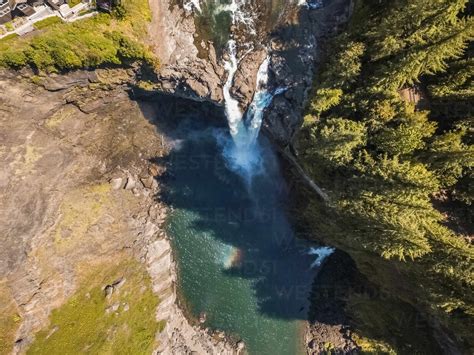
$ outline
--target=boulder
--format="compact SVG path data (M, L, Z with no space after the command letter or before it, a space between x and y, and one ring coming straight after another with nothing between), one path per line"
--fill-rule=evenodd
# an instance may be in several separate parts
M126 183L124 187L127 190L132 190L136 187L137 183L137 182L134 177L130 176L127 179Z
M123 188L124 186L124 181L121 177L117 177L110 180L111 188L114 190L119 190Z

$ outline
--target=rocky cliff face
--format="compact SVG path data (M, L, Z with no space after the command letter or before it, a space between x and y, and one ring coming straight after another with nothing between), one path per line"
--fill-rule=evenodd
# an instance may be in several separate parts
M304 110L308 99L317 66L321 55L321 45L328 36L337 32L340 27L346 24L352 11L352 2L348 0L331 0L322 2L320 7L314 9L302 7L287 12L284 23L279 26L270 37L270 46L272 77L272 85L276 87L284 87L288 88L285 93L274 98L272 105L268 108L263 127L264 132L281 148L291 145L294 137L302 123Z
M237 352L236 348L222 339L212 338L206 331L191 326L176 305L175 272L170 246L163 228L167 210L158 197L160 187L155 178L165 173L166 167L154 162L167 153L167 138L154 124L160 109L153 104L130 100L126 87L135 73L123 70L98 70L94 72L77 72L67 76L33 77L28 73L0 72L0 114L1 136L0 157L3 166L0 176L0 198L2 205L0 212L0 261L0 353L22 353L32 345L36 332L49 326L52 334L61 331L59 325L49 324L52 310L58 309L80 289L84 273L101 275L102 265L113 265L117 259L137 260L150 275L151 283L142 282L142 292L149 286L160 300L155 319L166 323L157 336L157 351L166 354L186 354L191 353L232 354ZM119 281L103 279L104 298L125 281L119 268L116 272ZM110 305L103 313L119 312L118 306ZM119 309L126 313L128 304Z
M186 11L181 7L173 4L171 0L164 0L160 1L150 1L150 7L152 11L152 21L149 26L149 38L155 53L160 60L162 67L158 75L159 91L181 97L201 101L208 100L221 105L223 100L222 87L222 79L224 75L224 67L218 61L213 44L203 42L199 44L202 48L198 49L194 42L194 37L196 33L196 28L192 14ZM204 56L200 55L205 52Z

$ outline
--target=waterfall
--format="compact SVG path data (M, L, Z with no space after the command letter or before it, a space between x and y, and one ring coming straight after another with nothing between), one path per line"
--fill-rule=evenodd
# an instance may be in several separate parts
M256 90L252 101L245 115L240 110L238 101L231 96L230 91L238 64L235 50L235 41L231 40L229 43L230 55L231 59L226 63L226 69L228 72L228 78L224 87L224 95L227 119L231 135L233 139L233 144L227 147L224 152L226 157L234 171L241 173L246 179L250 180L252 176L260 173L261 163L260 148L257 140L262 123L265 110L270 104L274 96L280 94L286 90L286 88L277 88L274 92L270 91L267 85L268 83L270 58L267 56L260 66L257 75Z
M238 68L237 49L237 45L235 40L231 39L228 43L228 50L229 60L225 62L225 69L228 73L228 77L224 86L223 91L225 103L225 109L229 127L231 135L235 137L243 130L242 113L240 109L238 101L232 97L230 91L232 87L234 77L236 72Z
M286 88L282 87L277 88L274 92L270 92L268 88L268 83L270 58L268 55L260 66L257 76L256 91L245 118L248 138L248 144L255 144L262 124L264 111L271 103L274 97L286 91Z
M270 59L268 55L260 65L257 76L256 90L252 101L245 115L239 107L239 103L231 94L231 90L236 72L237 72L239 63L238 50L238 44L232 37L228 43L228 54L229 58L225 63L225 69L228 75L223 90L225 105L225 110L231 135L233 140L233 144L227 144L224 150L224 154L230 164L230 167L242 175L249 181L253 175L260 173L261 163L260 149L257 140L261 126L265 109L269 106L274 96L283 92L285 88L279 88L273 92L268 89L269 69ZM232 0L231 4L223 6L224 11L230 11L233 25L244 25L246 30L251 34L255 34L254 22L252 16L245 11L246 0ZM247 44L247 47L253 47Z
M224 63L224 67L227 74L227 78L224 84L223 91L225 110L232 142L223 142L225 157L232 169L250 180L252 176L260 173L261 163L260 148L258 142L258 137L261 127L265 110L271 103L274 96L283 93L287 88L278 88L272 91L268 87L270 59L268 55L260 66L257 76L257 81L254 96L247 112L243 112L237 99L232 96L231 92L240 61L246 54L253 50L254 45L252 41L241 43L243 37L251 37L255 41L257 32L256 25L257 10L252 0L232 0L223 5L221 1L214 2L212 9L213 16L225 11L230 14L232 26L232 33L227 45L227 57ZM192 11L198 16L203 13L203 8L209 6L210 0L205 1L199 0L184 0L185 10ZM320 0L291 0L291 2L310 7L311 4L320 3ZM235 36L235 31L239 31L239 37Z
M270 58L268 57L263 61L259 68L257 76L256 90L252 101L245 115L240 110L238 101L232 97L230 90L232 86L234 76L238 66L238 62L235 49L235 41L230 40L229 45L230 59L226 64L226 69L228 73L228 78L224 87L224 94L226 113L230 132L233 140L232 144L228 144L224 152L227 159L230 163L231 168L241 174L249 181L252 176L260 173L261 163L260 147L257 140L263 119L264 111L270 104L274 96L283 92L286 88L279 88L273 92L269 91L267 86L268 80L268 74Z

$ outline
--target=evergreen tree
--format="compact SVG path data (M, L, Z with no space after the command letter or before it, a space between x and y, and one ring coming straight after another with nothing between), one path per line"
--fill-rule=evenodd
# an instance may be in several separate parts
M374 144L380 151L385 152L393 156L396 155L405 155L411 153L424 147L425 143L425 139L429 137L434 133L436 125L432 122L428 122L428 112L413 112L415 113L407 114L405 117L397 119L397 125L394 127L386 127L377 132L373 140Z
M322 122L311 128L310 133L311 140L314 142L311 147L306 153L309 154L317 154L323 159L337 166L343 165L349 162L353 159L354 150L358 147L363 146L366 142L366 131L365 126L361 123L346 119L340 118L332 118Z
M468 129L464 127L463 128L436 136L426 152L424 156L430 166L436 173L442 183L442 187L451 187L456 184L457 180L463 176L463 172L474 167L474 146L464 144L462 140Z

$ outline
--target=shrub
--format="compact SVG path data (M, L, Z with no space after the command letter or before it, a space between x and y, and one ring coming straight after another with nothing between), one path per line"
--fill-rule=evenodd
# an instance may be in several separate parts
M81 3L81 0L68 0L67 2L70 7L73 7Z
M26 54L20 51L8 50L1 54L0 61L0 65L7 66L13 68L19 68L25 66L27 63L27 59Z
M51 16L53 17L49 17L35 23L34 24L35 29L42 29L58 23L61 23L62 21L59 17L55 16Z
M19 35L15 33L10 33L12 34L7 35L4 37L0 39L0 43L3 43L9 41L18 37L19 37Z
M7 30L8 31L10 32L14 30L15 29L12 23L11 22L7 22L5 25L5 26Z

